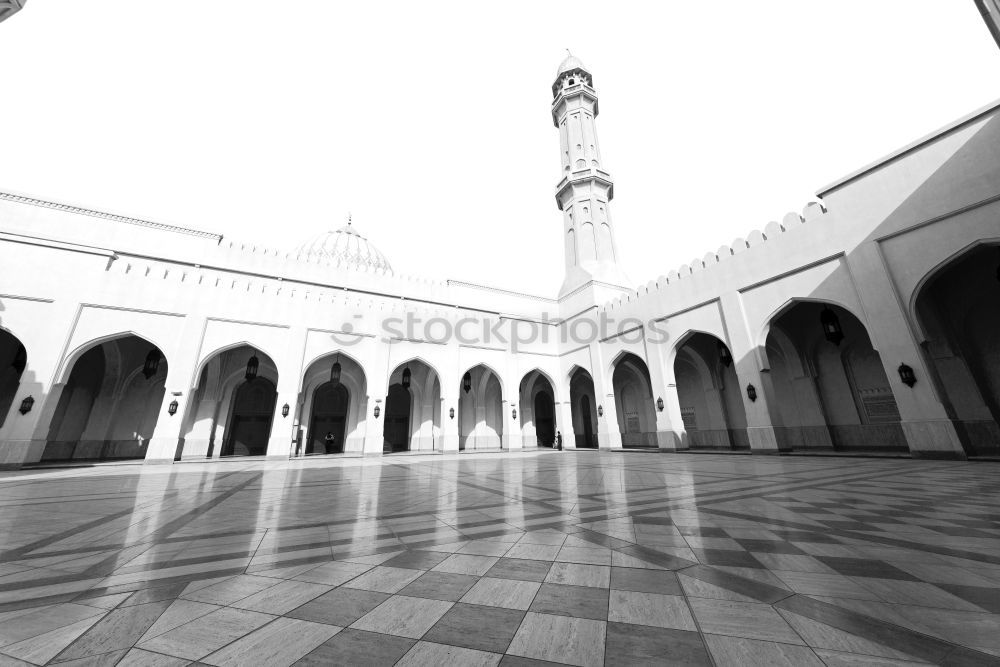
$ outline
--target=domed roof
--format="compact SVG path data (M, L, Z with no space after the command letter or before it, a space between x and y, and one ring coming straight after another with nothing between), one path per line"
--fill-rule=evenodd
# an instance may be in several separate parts
M557 73L557 77L565 72L572 71L576 69L580 69L587 70L580 59L568 52L568 55L560 65Z
M335 231L327 231L300 245L296 250L299 256L311 261L328 261L338 263L352 269L371 270L393 274L392 267L382 253L364 237L360 235L349 220L348 224Z

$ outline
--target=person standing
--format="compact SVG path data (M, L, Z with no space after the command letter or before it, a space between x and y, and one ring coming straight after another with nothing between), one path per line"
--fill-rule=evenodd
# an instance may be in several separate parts
M557 431L555 441L557 451L562 451L563 447L562 443L563 439L561 433L561 431Z

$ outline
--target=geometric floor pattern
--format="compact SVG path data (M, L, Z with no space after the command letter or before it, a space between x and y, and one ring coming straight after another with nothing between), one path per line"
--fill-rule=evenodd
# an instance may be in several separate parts
M1000 468L996 464L907 460L544 451L540 452L271 462L250 460L156 466L102 466L0 473L0 665L581 665L1000 665Z

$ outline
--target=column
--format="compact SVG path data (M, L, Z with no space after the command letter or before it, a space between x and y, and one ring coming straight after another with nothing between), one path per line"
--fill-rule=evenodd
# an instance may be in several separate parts
M150 464L173 463L182 442L184 420L183 416L189 408L188 402L194 399L193 384L197 382L195 371L198 365L198 355L201 348L200 341L204 331L205 317L187 317L180 335L169 348L163 351L168 367L165 389L154 431L147 444L145 463ZM170 404L174 401L178 402L175 414L169 415Z
M621 431L618 423L612 379L613 370L606 370L607 361L605 360L599 343L592 343L591 347L594 364L592 377L595 391L598 431L597 436L599 449L622 449Z
M965 452L954 423L948 414L928 366L926 356L918 345L906 312L886 267L877 244L873 242L862 245L849 256L848 263L853 274L865 277L855 282L868 319L868 332L874 348L878 351L898 407L902 428L912 456L919 458L938 458L965 459ZM912 388L903 384L897 369L902 362L914 369L917 382Z
M286 460L294 454L295 422L292 412L297 403L303 373L302 360L306 339L306 329L302 327L291 327L288 333L287 343L279 358L274 360L278 370L277 396L266 453L268 460ZM283 415L285 405L289 406L287 416Z
M681 451L689 448L689 442L682 418L672 361L667 358L667 351L659 344L652 342L646 335L646 362L649 373L654 399L654 413L656 417L656 444L661 451ZM664 410L659 410L656 404L656 399L663 399Z
M725 342L733 355L736 375L747 419L747 430L752 454L776 454L787 449L777 430L782 424L780 413L774 401L776 396L767 364L764 350L756 346L747 329L739 294L734 292L721 295L720 305L729 340ZM748 395L747 385L754 385L757 399L751 400Z
M555 413L556 429L562 436L564 449L576 449L575 433L573 425L572 408L571 402L569 399L569 388L567 384L565 391L566 400L555 404Z
M388 384L390 353L389 344L376 341L374 347L366 357L367 362L364 369L366 375L369 398L366 408L367 412L365 416L365 439L363 445L363 453L366 457L382 455L384 450L384 432L386 401L388 390ZM377 405L379 412L379 417L375 417L375 409Z

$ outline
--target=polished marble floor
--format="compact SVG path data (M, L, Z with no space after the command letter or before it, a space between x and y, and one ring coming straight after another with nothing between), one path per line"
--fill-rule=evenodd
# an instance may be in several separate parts
M107 466L0 473L0 665L552 665L825 665L1000 664L1000 464L909 460L546 452L278 462L244 461L166 466Z

